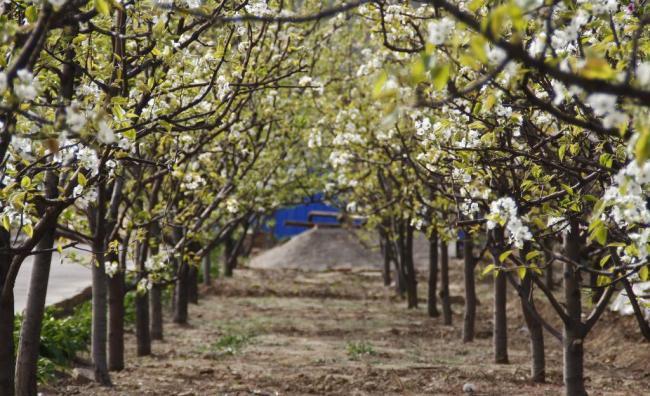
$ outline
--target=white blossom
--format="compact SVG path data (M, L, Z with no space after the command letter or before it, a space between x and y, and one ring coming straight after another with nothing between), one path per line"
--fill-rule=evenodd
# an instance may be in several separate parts
M602 118L604 128L610 128L621 124L627 122L627 116L616 108L617 97L615 95L596 93L597 94L592 94L587 97L587 103L593 110L595 115Z
M238 201L234 198L231 198L227 200L226 204L226 208L228 212L232 214L236 214L239 210L239 205Z
M105 269L105 273L111 278L116 275L119 271L119 266L118 262L112 261L114 262L110 262L106 263Z
M301 77L298 83L298 85L303 86L303 87L309 85L312 81L312 77L310 76L305 76Z
M152 286L152 284L148 278L144 277L139 280L137 284L136 291L140 295L144 294L150 290Z
M116 139L114 131L112 129L105 120L100 120L98 124L98 130L97 137L99 141L104 144L110 144L114 143Z
M38 82L30 71L25 69L22 69L17 71L17 80L14 85L14 92L19 99L28 101L36 98L38 91L39 86Z
M509 238L509 242L513 244L519 249L523 248L524 241L532 239L532 234L527 226L523 224L522 220L517 213L517 207L515 201L509 197L503 197L493 201L490 205L490 212L487 224L488 229L493 229L500 224L504 225L507 234Z
M643 62L637 66L637 78L640 84L641 85L645 87L649 85L650 85L650 62ZM1 91L1 85L0 87L0 93Z
M245 10L249 13L256 16L263 16L271 14L273 12L269 9L265 0L249 0L246 6L245 5Z
M217 78L216 84L217 92L217 98L222 101L225 99L230 92L231 91L229 81L222 75Z
M48 0L48 2L52 5L55 10L58 10L65 4L67 0Z
M4 93L6 91L8 83L7 82L7 77L6 73L2 72L0 72L0 95Z
M86 124L86 117L80 109L78 102L73 102L68 106L66 108L66 123L73 132L79 133L83 128Z
M453 20L447 17L445 17L439 20L433 21L428 24L429 42L435 45L441 45L445 43L448 39L455 26L455 24Z

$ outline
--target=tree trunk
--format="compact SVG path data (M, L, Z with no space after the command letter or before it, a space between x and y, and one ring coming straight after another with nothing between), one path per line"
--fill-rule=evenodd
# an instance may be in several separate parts
M95 380L103 386L110 386L111 382L108 370L107 355L107 335L108 331L107 310L107 276L105 270L105 258L107 226L105 217L106 195L106 189L102 186L98 187L98 201L95 208L89 211L89 219L90 227L93 232L93 262L91 266L92 280L92 312L91 335L91 357L93 362Z
M583 362L584 354L583 336L581 314L582 316L580 286L580 272L569 263L564 263L564 292L568 321L564 324L563 337L564 371L565 395L570 396L580 396L587 395L584 384ZM581 243L579 223L573 218L566 239L566 254L569 259L580 263L580 249Z
M413 252L413 227L407 222L405 222L405 232L406 236L404 245L403 256L403 262L404 278L406 283L406 287L408 306L409 309L418 307L417 290L417 281L414 267Z
M120 271L112 276L109 280L108 290L109 294L108 300L109 308L109 332L108 336L109 352L108 369L114 371L119 371L124 369L124 322L125 310L124 306L125 284L123 268L120 268Z
M136 331L137 353L138 356L146 356L151 354L151 338L149 328L149 295L148 291L143 293L136 293L135 301L136 311Z
M207 253L202 259L202 264L203 284L206 286L210 286L212 282L211 275L211 263L210 252Z
M383 268L382 273L384 284L385 286L389 286L391 282L391 275L390 273L391 269L391 265L390 242L384 232L380 232L380 239L381 249L383 257Z
M179 262L178 277L176 282L176 286L174 310L173 321L178 324L186 324L188 319L188 273L189 271L188 264L184 262Z
M235 254L234 244L235 245L233 236L231 231L226 237L224 243L224 252L223 256L224 264L224 276L228 277L232 277L235 264L237 258L232 256Z
M463 244L464 270L465 300L465 305L463 331L463 342L473 342L475 331L476 299L475 282L475 275L474 271L475 267L475 262L473 254L473 242L468 234L466 235Z
M151 321L151 333L150 333L152 340L163 340L163 320L162 297L162 287L160 284L154 283L151 290L150 295Z
M136 314L136 334L137 356L146 356L151 354L151 342L149 316L149 291L146 289L136 292L135 302ZM146 239L137 249L138 259L138 281L143 280L148 278L147 270L145 263L147 259L148 251L148 243Z
M441 242L441 289L440 294L443 316L443 323L446 325L452 325L452 314L449 287L449 268L448 245L443 239Z
M31 276L27 303L21 328L18 352L16 363L16 376L15 381L16 395L23 396L37 396L37 365L39 354L41 325L43 320L52 252L39 253L34 259ZM37 246L37 250L51 249L54 242L54 229L50 229Z
M109 370L116 371L121 371L125 367L124 350L124 334L125 312L124 300L126 291L125 280L127 253L127 249L123 248L119 255L115 253L111 253L109 260L117 261L118 265L118 272L113 275L108 281L109 317L109 323L108 346L109 350L108 363ZM130 233L127 233L121 242L123 247L129 246Z
M507 338L507 316L506 312L507 296L507 283L506 274L502 271L497 271L494 280L493 332L494 361L498 364L504 364L508 363ZM504 246L503 241L503 231L499 226L492 231L498 252L501 252ZM502 266L498 256L494 255L493 260L494 264L497 268Z
M545 357L544 342L543 327L535 317L531 314L526 306L526 299L528 299L529 304L533 304L532 293L532 276L529 271L522 281L521 286L522 292L521 301L522 311L526 325L529 331L531 354L531 380L537 383L541 383L545 382Z
M395 267L395 276L396 280L395 285L395 290L398 295L403 296L406 292L406 282L404 278L404 272L402 268L403 264L401 261L401 257L399 258L397 257L402 255L401 254L402 249L400 248L399 252L395 252L394 269Z
M16 394L20 396L37 396L37 366L39 354L41 328L44 314L52 255L51 249L54 245L55 235L55 222L45 233L37 245L35 250L44 250L34 257L29 288L27 303L21 327L19 346L16 362L16 376L15 380ZM58 176L49 170L46 174L46 194L48 198L55 199L58 195Z
M14 372L15 368L14 351L14 341L13 337L14 327L14 305L13 290L8 292L9 298L4 299L0 298L0 396L12 396L14 393ZM7 276L13 255L6 251L0 250L0 296L4 294L3 286ZM0 226L0 247L4 249L10 247L10 233Z
M105 386L111 386L111 381L108 373L107 356L107 276L105 271L104 252L104 243L99 243L94 245L94 251L95 261L92 266L92 326L91 354L94 366L94 373L96 381Z
M502 364L508 364L507 330L507 317L506 313L507 293L506 275L500 271L494 278L494 322L493 335L494 357L495 363Z
M437 302L436 300L437 294L438 262L438 236L436 232L434 232L430 240L429 253L429 267L428 290L428 299L427 303L428 313L430 317L436 317L440 315L437 309Z
M395 241L389 241L390 243L388 246L390 254L394 263L395 291L399 296L403 296L406 292L406 282L404 276L404 246L405 236L400 222L397 222L397 226L395 227L396 239Z
M188 272L188 301L193 304L198 304L199 295L198 290L198 268L194 265L190 265Z

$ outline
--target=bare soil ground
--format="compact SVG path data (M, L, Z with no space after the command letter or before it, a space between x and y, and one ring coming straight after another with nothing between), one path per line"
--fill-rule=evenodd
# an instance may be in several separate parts
M280 271L240 269L232 279L220 280L212 287L204 290L199 305L191 306L189 327L166 324L165 342L155 342L152 357L136 358L134 336L129 333L126 370L113 374L114 388L103 388L66 379L52 385L46 394L123 395L434 395L463 394L462 388L465 383L475 384L478 395L556 395L562 393L561 345L548 334L546 339L548 384L538 385L528 381L528 343L519 305L512 292L509 307L509 365L492 364L490 279L479 281L478 288L480 302L477 325L478 336L475 342L465 345L459 340L463 299L455 298L453 326L443 326L439 318L427 318L424 300L419 309L407 310L403 301L395 296L393 290L382 287L380 272L343 272L303 273L286 270ZM592 395L644 395L650 391L650 346L642 342L633 320L607 313L587 342L586 367L587 385ZM454 262L452 296L462 296L460 262ZM426 281L420 280L420 295L425 296Z

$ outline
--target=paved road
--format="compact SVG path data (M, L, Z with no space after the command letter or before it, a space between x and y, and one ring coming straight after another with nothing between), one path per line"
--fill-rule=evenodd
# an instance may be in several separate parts
M91 285L91 273L90 268L67 260L61 263L59 254L56 251L53 255L47 294L46 303L48 305L67 299L81 292L87 287ZM25 260L21 267L16 282L14 294L15 298L15 313L22 312L26 304L30 277L33 264L33 257L31 256ZM79 257L81 255L77 249Z

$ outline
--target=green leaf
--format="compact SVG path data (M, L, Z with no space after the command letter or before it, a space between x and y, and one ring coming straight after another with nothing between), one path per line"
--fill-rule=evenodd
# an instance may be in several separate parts
M526 261L529 261L536 257L542 255L542 252L538 250L534 250L528 253L527 253L525 257Z
M474 36L470 43L472 53L480 62L484 63L488 63L488 58L485 49L486 41L480 36Z
M600 267L603 268L610 259L611 257L611 255L607 255L602 258L601 259L599 263Z
M78 184L85 187L87 184L87 179L84 174L80 172L77 177Z
M375 82L373 89L373 98L377 98L381 97L381 94L384 86L388 79L388 74L384 71L382 71L379 76Z
M24 176L21 180L20 184L23 189L28 189L31 185L31 180L28 176Z
M560 183L561 187L570 195L574 195L574 192L572 187L566 184L562 183Z
M449 64L444 64L435 66L431 72L434 86L437 90L442 90L446 85L449 79L450 73L450 68Z
M595 227L591 234L592 238L596 241L601 245L605 246L607 241L608 231L607 227L606 227L602 224L596 227Z
M28 22L33 23L38 19L38 9L33 5L29 5L25 10L25 16Z
M610 169L613 163L613 157L612 155L608 153L605 153L600 156L599 161L600 165L605 167Z
M567 147L567 146L568 145L564 144L560 146L558 150L558 156L561 161L564 159Z
M534 272L539 275L542 275L542 271L537 265L533 264L530 267L530 269Z
M610 79L616 76L617 72L613 69L611 67L606 59L598 58L588 58L584 66L581 71L583 76L588 78L597 79Z
M473 12L477 11L479 9L485 4L486 0L473 0L469 3L468 8L469 10Z
M499 260L502 264L513 252L512 250L509 250L504 252L499 255Z
M602 275L598 275L597 280L596 279L597 286L602 286L606 285L610 283L610 278L606 276Z
M648 281L648 280L650 277L650 271L649 266L646 265L639 270L639 278L643 281Z
M104 15L106 16L110 16L111 10L110 2L107 0L95 0L95 7L99 13Z
M125 137L131 141L135 141L137 137L136 130L133 128L123 132L124 137Z
M33 228L31 224L27 224L23 226L23 230L27 236L28 235L31 238L33 235Z
M2 218L2 226L8 231L10 231L10 228L11 226L9 217L7 215L3 215Z
M650 129L644 128L640 131L638 139L635 145L635 154L637 162L640 164L646 161L650 156Z
M414 84L420 83L426 81L426 68L424 60L422 57L417 57L411 65L411 79Z
M494 269L496 268L494 264L488 264L484 269L481 274L481 276L484 276L496 270Z
M518 273L519 278L523 280L524 279L526 275L527 269L526 267L519 267L517 271Z

